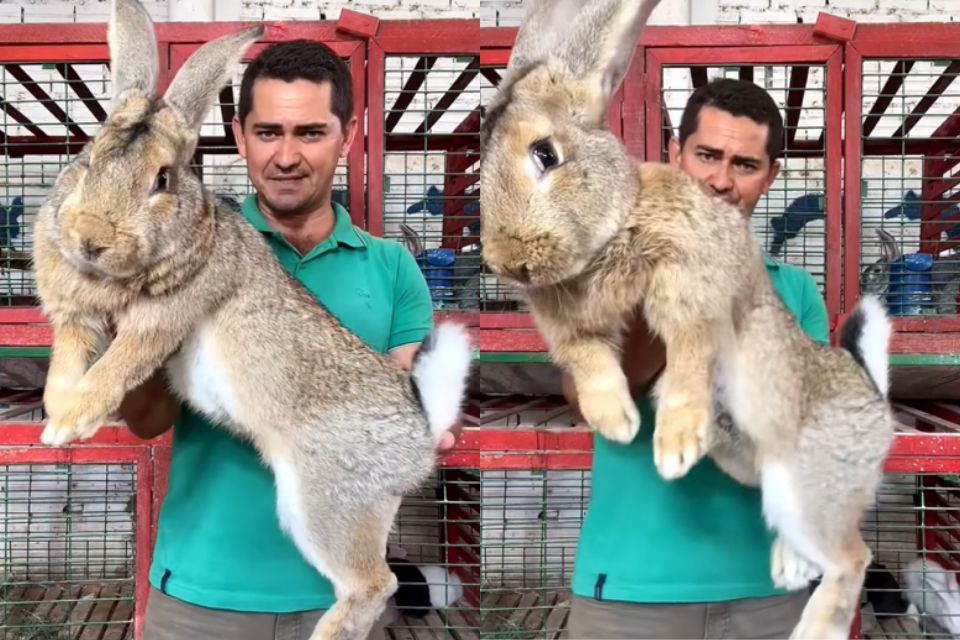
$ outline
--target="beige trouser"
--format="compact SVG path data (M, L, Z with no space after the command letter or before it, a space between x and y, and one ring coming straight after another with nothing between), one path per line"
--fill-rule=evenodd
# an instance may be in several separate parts
M644 605L586 599L573 596L564 638L579 640L600 639L743 639L787 639L798 621L809 595L807 589L787 595L765 598L737 600L723 603Z
M285 614L247 613L210 609L192 605L166 595L151 587L147 605L144 625L143 640L309 640L311 632L322 614L322 610ZM382 619L368 636L369 640L383 640L387 637Z

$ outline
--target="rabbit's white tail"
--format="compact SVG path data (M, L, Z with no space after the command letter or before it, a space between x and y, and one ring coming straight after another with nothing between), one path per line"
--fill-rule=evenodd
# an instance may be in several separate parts
M472 358L472 349L468 332L461 324L447 322L438 326L423 343L418 351L413 364L412 373L413 384L429 423L431 432L438 439L455 424L460 415Z
M858 363L867 371L880 393L886 396L889 384L888 357L889 342L892 330L888 314L878 297L871 295L862 297L852 315L845 321L840 334L840 346L851 354Z

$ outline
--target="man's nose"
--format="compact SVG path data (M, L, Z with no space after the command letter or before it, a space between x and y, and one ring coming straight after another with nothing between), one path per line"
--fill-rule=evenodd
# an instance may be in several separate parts
M283 139L280 143L278 148L274 156L274 163L281 168L288 169L295 167L300 162L300 155L299 146L296 140L287 139Z
M713 173L708 179L707 183L717 195L722 195L727 193L733 188L734 184L726 167L722 167Z

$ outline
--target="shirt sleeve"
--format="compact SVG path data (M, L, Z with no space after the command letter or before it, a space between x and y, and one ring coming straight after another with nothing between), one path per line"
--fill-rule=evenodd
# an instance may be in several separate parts
M802 315L800 319L800 325L804 332L814 340L824 345L829 345L829 320L825 302L813 278L804 271L803 288Z
M407 344L422 342L433 328L433 306L430 292L424 277L412 255L399 246L399 255L393 305L391 332L388 344L388 351Z

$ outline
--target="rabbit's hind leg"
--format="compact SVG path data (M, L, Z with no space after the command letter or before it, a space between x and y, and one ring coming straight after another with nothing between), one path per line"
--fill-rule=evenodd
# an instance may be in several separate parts
M808 601L798 624L791 635L791 640L847 640L871 555L860 535L857 524L860 514L852 500L846 501L841 496L825 509L822 497L813 495L815 485L803 484L804 475L790 464L769 462L763 467L762 482L764 512L768 522L778 533L779 537L774 546L773 579L792 582L787 587L798 588L796 582L822 571L822 579Z
M858 530L853 527L848 533L828 565L821 581L809 599L798 624L791 635L791 640L814 640L827 639L846 640L849 636L868 566L871 560L871 552L862 539Z
M398 585L396 577L386 562L386 545L389 532L400 503L400 498L383 496L357 514L344 515L343 520L349 522L349 526L336 528L324 527L323 549L318 551L329 579L334 583L337 602L321 617L309 640L364 640L386 609L388 601L396 591ZM322 511L314 511L316 520L325 520L327 515Z

